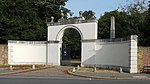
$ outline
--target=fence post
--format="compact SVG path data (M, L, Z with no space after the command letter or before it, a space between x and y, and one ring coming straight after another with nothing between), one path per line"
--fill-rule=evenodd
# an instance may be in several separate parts
M10 66L10 70L13 70L13 66L11 64Z
M32 65L32 69L35 69L35 65Z

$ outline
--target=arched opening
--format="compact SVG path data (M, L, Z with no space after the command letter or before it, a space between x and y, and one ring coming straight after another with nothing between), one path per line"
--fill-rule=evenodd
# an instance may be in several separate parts
M60 62L61 60L61 65L66 66L73 66L80 65L81 61L81 38L80 34L76 29L72 28L68 28L64 30L64 33L62 39L63 44L62 42L61 54L61 58Z

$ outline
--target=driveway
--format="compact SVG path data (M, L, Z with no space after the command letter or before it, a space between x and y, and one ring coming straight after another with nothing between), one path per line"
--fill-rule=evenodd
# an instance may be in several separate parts
M39 70L29 72L23 73L13 74L16 76L30 76L43 77L64 77L71 78L69 77L74 77L76 76L69 75L67 74L67 70L72 69L70 68L74 68L70 66L55 66L50 68Z

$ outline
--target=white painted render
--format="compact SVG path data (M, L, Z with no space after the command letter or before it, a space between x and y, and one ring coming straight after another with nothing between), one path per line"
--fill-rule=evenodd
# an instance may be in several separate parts
M130 45L130 41L124 41L120 42L105 42L103 43L97 42L96 47L96 52L95 50L96 56L95 60L96 64L107 65L111 65L120 66L129 67L129 60L130 52L129 54L130 49L128 48L130 48L129 43Z
M97 39L97 30L98 32L97 26L97 22L96 21L94 22L86 23L72 24L64 25L52 26L48 26L48 41L60 41L62 39L64 32L65 29L70 28L76 29L80 34L82 40L91 39Z
M79 33L81 37L81 40L88 40L97 39L97 21L93 21L93 22L86 23L72 24L64 25L52 26L48 26L48 58L49 58L48 60L48 64L56 65L60 65L60 57L61 59L60 53L60 49L62 45L62 39L65 29L71 28L76 29ZM91 55L92 54L84 55L85 53L89 53L88 51L90 50L87 50L91 48L85 49L84 47L89 45L86 45L82 44L81 58L87 57ZM92 46L95 46L95 44L92 44ZM83 62L82 59L81 62Z
M137 37L136 35L134 36L135 35L131 36L131 40L129 39L130 40L120 41L122 40L118 41L113 41L115 42L111 41L105 42L106 41L97 40L89 42L88 41L86 42L82 42L83 48L82 47L83 53L83 55L81 65L84 66L95 67L99 67L104 68L102 67L109 68L113 68L118 69L122 68L123 70L128 71L131 73L137 73ZM136 37L134 40L133 37Z
M52 44L48 44L48 64L55 65L60 65L60 50L61 44L57 43L50 43Z
M130 43L131 41L130 48L130 65L129 63L130 67L130 73L137 73L138 71L138 70L137 67L138 69L137 64L138 66L137 59L137 54L138 50L137 45L137 40L138 36L134 35L131 36L131 40Z
M95 42L82 42L82 55L81 64L82 66L91 65L95 64Z
M30 41L21 41L25 43L16 43L20 41L12 41L10 42L14 42L12 43L8 42L8 63L11 64L45 64L46 62L46 44L30 43Z

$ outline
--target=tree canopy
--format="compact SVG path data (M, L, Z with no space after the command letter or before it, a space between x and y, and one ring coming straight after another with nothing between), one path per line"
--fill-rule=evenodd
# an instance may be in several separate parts
M96 13L91 10L87 11L84 11L83 13L83 17L87 20L89 20L97 17L93 16L96 15L94 14Z
M105 12L105 14L99 18L99 26L98 37L101 38L109 38L110 30L110 22L111 24L110 20L111 16L115 16L116 20L116 35L117 39L119 37L124 37L132 35L136 35L135 34L139 36L139 45L144 46L150 46L150 29L149 20L150 16L148 14L148 6L144 4L147 4L142 2L141 2L138 2L134 3L126 7L120 9L114 10L110 12Z
M61 17L60 12L60 10L68 10L65 8L60 6L64 6L67 0L0 0L0 37L0 43L7 43L6 41L9 39L14 40L12 39L19 40L46 40L47 34L47 21L50 21L50 17L53 16L55 17L55 21L56 21Z
M30 40L39 41L46 40L47 36L47 24L50 20L51 16L55 16L54 20L56 23L61 16L61 10L63 10L66 18L67 18L67 12L69 12L69 10L68 9L64 7L67 0L0 0L0 43L7 43L7 40ZM144 2L139 1L126 6L109 12L105 12L105 14L99 18L98 23L99 30L98 31L98 36L100 39L103 38L109 38L110 34L110 20L111 16L115 16L116 20L116 37L124 37L129 36L135 34L139 36L139 45L146 46L150 46L150 24L149 26L150 20L150 16L148 12L150 12L148 9L148 2L145 1L147 0L144 0ZM83 15L86 19L92 19L94 14L92 10L88 10L90 11L84 11ZM70 33L74 33L74 31L70 31ZM69 38L67 34L65 38ZM73 42L75 40L71 38L70 38ZM79 35L78 38L80 38Z
M63 40L62 38L63 42L63 45L61 46L65 49L70 49L71 51L71 55L75 58L79 56L81 56L81 44L80 40L81 42L81 37L78 31L74 29L66 29L64 33Z

